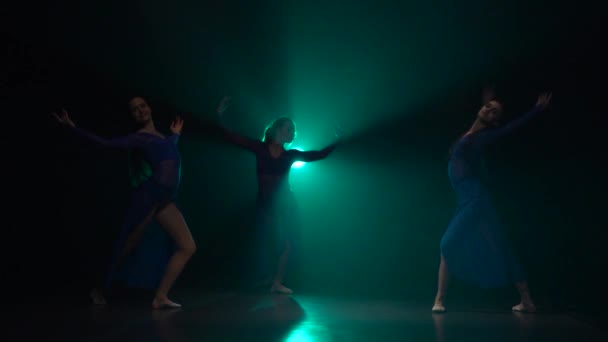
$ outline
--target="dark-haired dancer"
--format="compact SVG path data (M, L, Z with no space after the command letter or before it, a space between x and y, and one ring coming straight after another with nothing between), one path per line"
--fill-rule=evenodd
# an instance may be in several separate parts
M101 138L77 127L72 121L64 109L60 114L52 113L61 124L70 128L79 136L102 146L132 150L142 154L143 159L150 167L151 174L133 190L130 207L112 257L112 261L106 279L105 287L110 285L121 265L139 243L147 225L155 219L174 241L175 245L174 251L168 260L162 277L156 289L156 293L152 303L153 309L176 308L182 306L168 299L168 292L188 261L197 249L184 218L174 202L180 179L181 157L176 146L183 126L183 120L178 117L170 127L172 135L167 137L158 132L153 122L151 109L143 98L137 96L128 101L132 116L141 128L134 133L122 137L107 139ZM90 292L94 302L98 304L106 303L100 287Z
M440 246L441 260L438 275L438 289L432 312L445 312L444 300L447 288L448 274L452 274L463 281L485 288L498 287L514 282L521 296L521 303L513 307L513 311L537 311L530 294L524 272L511 251L491 198L490 194L480 180L481 157L486 147L495 141L511 132L543 111L549 105L551 94L544 94L539 97L534 108L524 115L504 124L502 120L503 115L502 104L486 93L484 97L485 102L472 126L458 141L452 149L448 167L449 178L457 197L458 208L442 238Z
M290 294L294 291L282 285L290 253L294 246L295 240L294 236L299 225L295 198L290 189L288 181L289 172L293 163L297 161L308 162L316 161L326 158L335 148L338 141L319 151L301 151L294 149L286 149L285 146L292 143L296 134L296 129L294 121L286 117L280 117L267 126L262 141L248 138L235 133L223 127L225 137L231 142L255 154L257 166L257 178L258 190L256 206L256 217L258 234L276 236L276 254L272 277L271 292L286 294ZM217 111L221 121L224 112L228 105L229 98L225 97L220 104ZM340 130L336 126L336 137L340 138Z

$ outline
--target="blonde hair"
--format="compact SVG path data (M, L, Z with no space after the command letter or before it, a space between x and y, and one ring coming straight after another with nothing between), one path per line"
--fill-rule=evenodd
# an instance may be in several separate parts
M290 123L295 127L295 123L291 118L287 117L280 117L272 122L272 123L266 126L264 133L264 137L263 137L262 141L266 143L272 143L274 138L276 135L276 131L284 125L289 122Z

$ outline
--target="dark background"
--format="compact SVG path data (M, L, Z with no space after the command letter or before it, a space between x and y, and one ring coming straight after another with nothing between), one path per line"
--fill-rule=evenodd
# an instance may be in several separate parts
M131 123L125 104L130 96L143 95L151 102L158 127L164 131L175 113L184 113L186 123L180 147L184 160L180 204L200 249L175 286L199 290L237 288L246 282L255 192L254 158L213 136L208 128L216 105L225 93L236 96L228 121L235 130L259 138L265 125L279 114L290 114L299 89L292 77L294 66L319 58L327 69L320 70L310 61L311 78L320 77L331 89L334 75L346 76L340 82L364 82L367 64L386 58L379 89L368 93L366 110L335 113L348 132L345 144L325 161L305 166L306 176L292 182L300 203L304 242L297 290L313 293L397 297L431 303L435 291L439 241L456 204L445 173L449 144L467 129L478 109L482 84L493 82L511 114L517 115L531 107L540 91L549 90L554 94L550 110L492 148L487 157L490 185L513 245L529 273L532 291L539 303L593 314L608 303L605 294L606 246L608 238L605 228L605 84L606 68L600 10L582 2L566 4L545 1L402 4L396 1L352 2L349 6L283 1L201 1L197 2L109 1L94 5L76 1L4 5L2 83L4 125L2 134L4 189L2 277L16 298L34 295L85 295L94 269L109 249L119 228L129 192L126 153L96 148L69 138L48 115L65 105L79 125L105 137L129 133ZM479 291L457 284L453 295L490 302L516 299L515 290ZM288 45L295 34L303 47L320 47L294 63L294 49ZM320 117L298 115L299 137L305 137ZM340 68L367 53L370 58L355 65L351 75ZM330 139L321 137L311 145L318 149ZM347 103L358 99L347 94L335 102Z

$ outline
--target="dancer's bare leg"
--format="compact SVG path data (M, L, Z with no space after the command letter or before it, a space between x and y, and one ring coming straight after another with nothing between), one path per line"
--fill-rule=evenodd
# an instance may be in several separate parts
M285 294L290 294L294 292L282 284L286 270L288 260L291 249L290 241L287 238L285 241L285 246L284 250L279 259L277 266L277 268L271 289L270 291Z
M444 301L446 294L449 279L449 275L444 257L441 254L441 259L438 274L438 288L434 304L432 311L435 312L445 312L446 310L444 305Z
M528 286L527 281L520 281L515 284L520 294L521 300L520 304L513 307L513 311L524 312L536 312L536 307L531 297Z
M163 308L176 308L182 306L169 300L168 293L170 289L188 261L196 251L196 245L192 237L188 227L179 209L172 203L162 209L157 213L156 218L161 225L173 239L177 245L177 249L171 257L159 286L152 304L152 307L156 309Z

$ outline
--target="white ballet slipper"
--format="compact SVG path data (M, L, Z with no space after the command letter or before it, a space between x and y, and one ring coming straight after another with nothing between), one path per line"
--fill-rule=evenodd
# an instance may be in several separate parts
M152 303L152 308L156 310L176 309L181 308L181 304L176 303L169 300L159 301L161 300L154 299Z
M517 312L526 312L531 313L536 312L536 306L533 304L527 304L521 303L517 305L512 307L512 311Z
M293 292L292 290L288 288L281 284L273 284L273 285L271 288L271 293L290 294L294 293Z
M442 313L446 312L446 308L441 304L434 304L432 308L432 312L435 313Z

